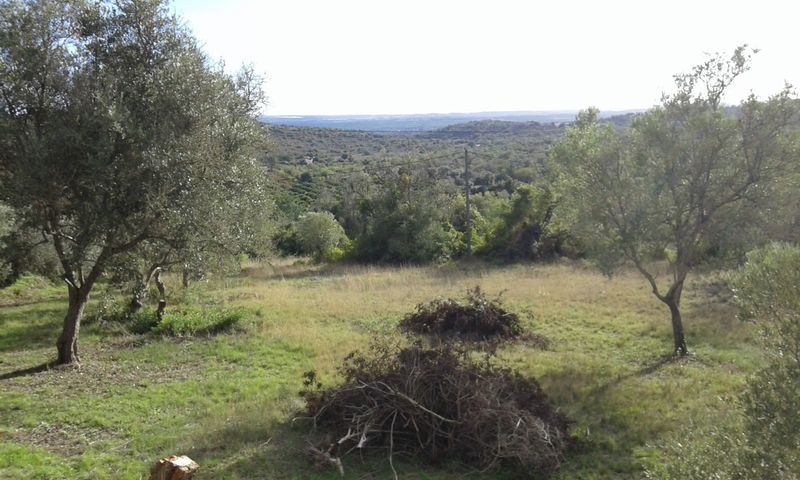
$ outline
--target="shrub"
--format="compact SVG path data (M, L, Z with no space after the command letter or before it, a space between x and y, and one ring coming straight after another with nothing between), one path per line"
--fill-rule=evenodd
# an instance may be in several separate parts
M534 260L562 256L576 258L582 256L582 251L578 241L553 218L556 202L554 195L549 189L531 185L523 185L515 191L507 208L500 216L500 220L487 239L486 244L480 249L479 254L509 261L528 259Z
M99 321L106 324L112 324L123 325L128 332L135 334L146 334L151 333L159 335L184 337L189 336L213 335L241 328L246 315L244 311L237 309L203 308L188 308L167 310L160 323L154 310L141 310L132 314L122 307L111 311L96 314L88 317L90 321Z
M463 248L462 235L454 229L448 220L448 215L434 191L423 191L410 195L406 189L389 190L365 207L365 230L358 236L354 255L357 260L365 262L408 263L416 264L446 261Z
M125 313L122 321L126 323L129 331L135 334L145 334L151 332L155 328L158 323L158 319L154 311L141 311L134 313Z
M165 314L162 320L153 326L152 333L169 336L194 336L211 335L228 331L241 326L246 314L240 310L218 309L187 309L169 311Z
M568 420L551 405L537 382L507 368L493 365L486 354L481 362L472 358L466 350L457 349L453 344L441 344L433 348L423 348L419 343L406 347L375 342L367 354L355 352L348 355L339 370L345 381L336 388L324 388L317 382L313 372L306 373L306 387L302 394L307 402L308 414L314 419L315 425L333 433L338 439L327 453L333 457L367 447L387 450L390 457L396 452L414 456L431 463L454 459L479 468L488 468L502 464L530 475L532 470L544 475L553 471L561 464L569 443Z
M329 260L336 260L340 259L349 241L342 227L330 212L311 212L304 215L296 222L295 227L298 244L303 254L312 255L316 261Z
M742 399L746 419L745 428L751 444L751 464L758 464L765 478L799 478L790 476L790 472L800 472L800 418L797 414L800 409L800 294L797 289L800 284L800 248L784 244L774 244L747 254L747 262L731 279L743 319L754 321L761 326L764 346L769 360L767 366L752 377Z

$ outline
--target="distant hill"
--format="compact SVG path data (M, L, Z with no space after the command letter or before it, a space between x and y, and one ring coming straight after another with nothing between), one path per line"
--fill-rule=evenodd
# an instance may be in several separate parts
M323 128L333 128L343 130L356 130L377 133L410 133L431 131L458 124L480 121L533 122L544 123L565 123L572 122L578 111L528 111L526 112L495 112L395 115L356 115L334 116L265 116L261 118L267 124ZM636 112L634 111L608 111L601 113L601 119Z
M312 164L333 165L350 164L371 159L399 157L436 155L445 152L454 152L466 146L482 145L481 151L497 155L504 153L505 158L518 157L541 159L548 144L563 133L564 123L517 122L489 120L482 120L448 126L440 129L417 132L376 132L314 127L283 125L269 125L269 131L273 146L264 159L270 165Z
M441 188L453 191L463 188L465 150L470 161L472 192L477 194L511 195L519 185L533 182L542 177L546 164L545 160L549 146L563 134L570 122L520 121L483 119L451 124L437 129L396 131L380 130L374 125L361 131L338 128L272 124L267 126L271 145L261 158L270 175L271 181L268 187L273 190L279 210L289 217L295 218L308 210L321 209L338 212L339 202L347 193L360 195L402 170L424 170L427 179L441 183ZM628 125L633 115L607 116L601 120L623 128Z

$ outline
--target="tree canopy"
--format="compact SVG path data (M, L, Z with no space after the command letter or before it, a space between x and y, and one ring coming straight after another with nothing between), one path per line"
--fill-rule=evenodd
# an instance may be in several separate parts
M635 117L627 131L597 121L596 109L585 111L551 151L552 168L557 172L560 209L578 235L586 239L603 266L610 270L624 261L631 262L648 281L655 296L671 310L675 353L687 353L680 310L681 293L688 273L704 259L709 249L739 234L769 202L775 202L775 183L797 165L797 134L788 127L797 115L798 103L789 87L764 101L751 96L735 109L723 105L724 95L733 81L749 68L751 55L745 47L739 47L730 58L715 55L689 73L675 76L677 91L664 97L661 105ZM665 283L652 259L666 259L668 278Z
M114 259L148 242L170 242L177 231L202 232L213 212L245 200L242 194L256 189L260 172L253 153L263 132L255 119L263 99L259 79L248 70L233 78L208 60L193 37L161 0L121 0L114 2L16 0L0 3L0 176L2 199L32 228L42 233L56 251L69 292L69 308L58 345L60 363L78 361L77 341L81 315L94 284Z

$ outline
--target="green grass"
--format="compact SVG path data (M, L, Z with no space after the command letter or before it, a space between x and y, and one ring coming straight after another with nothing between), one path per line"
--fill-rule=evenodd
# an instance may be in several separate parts
M659 444L671 441L688 424L711 425L733 408L726 398L739 390L747 375L762 363L748 326L736 321L734 307L709 289L716 275L697 276L688 288L684 306L687 337L693 355L685 361L665 361L672 341L667 310L649 292L645 282L632 272L610 279L574 265L492 267L479 265L418 268L336 267L253 264L241 276L216 279L181 293L172 278L169 321L155 328L183 336L126 334L97 322L84 326L80 345L83 362L80 368L58 368L0 380L0 478L143 478L154 460L172 454L187 454L201 464L200 479L338 479L334 471L317 471L304 453L309 425L301 419L293 420L303 406L298 396L304 370L316 369L325 384L336 381L335 367L346 353L365 344L371 335L392 332L397 322L417 304L439 296L460 296L477 284L490 296L503 292L505 308L520 313L527 327L550 338L552 347L544 352L518 343L499 352L502 360L538 379L555 404L576 421L573 430L579 446L556 476L561 479L641 478L644 467L660 458ZM62 294L45 285L39 296L29 293L25 301L0 307L0 375L41 365L54 358L54 345L65 308ZM394 462L402 479L460 479L466 471L460 466L424 467L405 459ZM353 455L345 460L347 478L391 478L386 458L369 458L363 463ZM502 479L501 471L470 476ZM0 290L0 299L13 295ZM93 302L89 314L101 307Z

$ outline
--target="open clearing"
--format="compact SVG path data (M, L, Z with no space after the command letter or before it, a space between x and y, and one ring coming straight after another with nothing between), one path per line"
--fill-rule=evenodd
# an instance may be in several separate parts
M730 398L761 361L750 326L741 323L716 274L692 276L683 302L690 358L678 361L666 361L672 342L667 308L649 292L646 281L632 272L609 278L576 264L496 267L479 264L397 268L250 264L240 276L198 284L181 294L177 279L170 279L171 292L192 303L238 306L251 313L246 332L203 338L176 339L121 334L95 323L84 326L81 339L82 366L18 374L53 359L55 342L67 303L49 288L41 296L21 294L19 303L3 296L0 306L0 477L12 479L97 478L140 479L157 458L172 454L187 454L201 465L200 479L240 479L339 478L335 471L317 471L305 455L307 423L292 420L303 407L298 395L304 370L316 369L325 385L336 381L335 367L346 353L367 343L372 334L394 333L396 323L419 303L441 296L461 297L478 284L490 297L501 293L506 309L520 314L526 328L550 338L548 351L514 343L498 354L512 366L539 379L546 393L576 422L573 429L579 445L555 478L642 478L643 467L659 457L658 443L671 441L690 425L713 423L733 407ZM459 479L468 471L455 464L432 469L399 458L394 463L402 479ZM391 472L384 456L361 461L353 454L345 459L347 478L390 478ZM104 293L96 292L88 314L100 307ZM473 473L469 478L497 478L503 475Z

